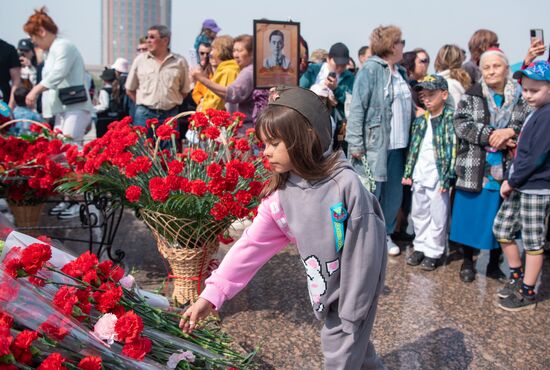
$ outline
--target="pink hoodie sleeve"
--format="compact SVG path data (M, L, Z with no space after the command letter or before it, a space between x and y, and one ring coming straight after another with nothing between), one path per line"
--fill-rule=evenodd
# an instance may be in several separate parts
M242 236L228 252L219 266L205 282L206 286L200 296L213 304L218 310L225 301L233 297L244 288L257 272L267 261L291 242L291 237L285 217L279 203L278 193L276 192L262 201L258 209L258 213L250 227L246 229Z

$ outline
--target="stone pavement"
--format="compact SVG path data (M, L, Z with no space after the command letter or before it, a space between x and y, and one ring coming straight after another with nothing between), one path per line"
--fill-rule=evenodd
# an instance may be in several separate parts
M479 273L473 283L465 284L459 280L460 254L453 252L447 257L447 264L432 272L427 272L406 265L404 255L389 259L385 293L380 301L372 339L387 369L550 369L550 352L547 347L550 342L550 259L546 257L540 289L540 301L536 309L522 313L508 313L497 308L495 292L502 285ZM222 328L234 337L237 343L249 351L260 345L261 351L257 357L259 369L295 369L306 370L323 368L318 334L322 324L314 318L307 293L305 274L295 248L288 247L268 262L247 287L221 310ZM152 290L161 288L166 274L165 265L148 230L130 211L126 210L114 245L126 251L125 266L132 269L141 287ZM76 253L86 250L82 244L67 243ZM478 269L483 272L487 257L481 254ZM42 224L60 222L51 217L43 216ZM221 246L220 257L229 247Z

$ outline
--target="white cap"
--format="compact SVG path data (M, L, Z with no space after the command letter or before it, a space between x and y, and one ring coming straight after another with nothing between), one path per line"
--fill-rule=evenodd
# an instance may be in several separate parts
M122 73L128 73L129 65L129 63L127 59L123 58L117 58L111 67L112 68L116 70L117 72Z

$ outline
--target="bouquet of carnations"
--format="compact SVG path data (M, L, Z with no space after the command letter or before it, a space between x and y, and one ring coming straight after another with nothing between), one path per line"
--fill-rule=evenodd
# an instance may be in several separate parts
M10 365L22 368L39 365L38 369L154 369L158 368L179 369L211 369L244 368L248 367L253 355L244 356L231 348L229 339L224 333L203 328L190 335L184 334L178 327L179 313L153 307L133 290L123 269L109 261L98 262L98 257L88 251L74 260L66 253L51 246L46 239L36 240L14 232L7 238L0 273L0 368Z
M258 198L266 178L266 172L261 159L257 156L259 144L253 129L249 129L243 137L236 137L237 130L242 126L243 114L208 109L205 113L194 113L189 118L193 140L180 152L176 150L178 133L174 126L176 122L175 117L162 123L155 119L147 120L147 127L132 126L130 117L110 123L107 134L86 145L76 160L77 172L67 178L61 189L74 191L101 190L120 195L126 205L132 207L154 232L161 235L172 248L190 248L201 247L224 235L229 225L235 220L253 216L259 203Z
M75 145L64 142L64 137L58 132L50 130L45 124L32 124L31 129L31 134L18 137L0 135L0 191L11 205L34 205L42 203L50 196L55 193L56 182L71 171L67 161L76 156L78 150Z

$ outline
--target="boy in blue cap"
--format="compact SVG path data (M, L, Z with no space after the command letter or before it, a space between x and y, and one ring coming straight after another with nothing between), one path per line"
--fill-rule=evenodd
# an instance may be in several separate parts
M515 157L506 178L501 187L501 196L505 198L495 219L493 230L496 238L500 243L511 270L510 280L506 284L497 294L500 298L499 307L508 311L516 311L535 308L536 304L535 286L543 266L543 247L546 242L546 220L550 211L550 63L546 61L536 61L525 69L514 74L514 78L521 78L524 99L535 110L528 116L519 136ZM520 229L526 254L524 271L523 271L519 248L514 241L515 235Z

